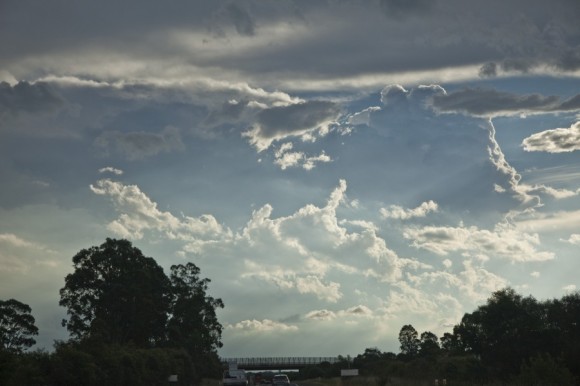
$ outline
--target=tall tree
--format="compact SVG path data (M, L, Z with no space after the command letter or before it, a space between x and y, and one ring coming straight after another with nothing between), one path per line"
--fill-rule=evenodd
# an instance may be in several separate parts
M421 356L434 356L439 352L440 348L438 338L435 334L429 331L427 331L420 334L420 352Z
M31 314L31 309L29 305L20 302L14 299L10 299L5 301L0 300L0 342L3 349L13 353L19 353L35 344L36 340L32 337L38 335L38 329L35 325L35 319Z
M412 358L418 354L420 346L420 341L418 338L418 333L415 328L411 325L404 325L401 329L399 334L399 338L401 353Z
M194 263L172 265L170 278L171 288L170 318L168 324L169 341L178 342L190 351L207 353L222 347L221 339L222 327L217 318L216 309L225 307L222 301L207 295L208 284L212 281L206 278L202 279L199 276L200 270Z
M108 343L126 344L131 343L139 347L148 347L160 342L165 338L165 328L169 303L169 293L170 283L162 268L150 257L146 257L127 240L108 239L101 245L82 250L73 257L74 272L66 276L65 285L60 291L60 305L67 308L68 320L63 320L63 326L67 327L73 338L78 340L93 338Z
M222 300L208 296L207 292L210 279L199 277L200 269L192 263L171 266L170 282L171 286L170 317L168 321L167 330L169 345L185 347L197 363L206 361L210 358L217 360L217 349L222 346L221 337L222 327L217 318L216 309L225 307ZM210 367L213 363L207 363Z

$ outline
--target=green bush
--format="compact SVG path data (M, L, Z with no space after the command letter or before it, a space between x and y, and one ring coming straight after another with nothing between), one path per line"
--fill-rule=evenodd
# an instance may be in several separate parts
M544 355L538 355L532 358L521 366L521 371L516 381L523 386L566 386L574 384L572 375L568 368L552 358L549 354Z

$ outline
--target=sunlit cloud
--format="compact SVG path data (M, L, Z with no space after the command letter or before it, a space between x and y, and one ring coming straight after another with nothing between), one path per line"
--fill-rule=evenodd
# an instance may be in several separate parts
M107 179L97 180L96 185L91 185L90 189L96 194L110 197L120 214L119 218L109 224L107 228L122 237L134 239L140 239L144 237L144 231L154 230L164 234L167 238L190 241L197 238L201 240L210 240L214 238L231 238L231 232L218 223L212 215L203 215L198 218L188 217L178 218L168 212L160 211L155 203L135 185L128 185Z
M480 229L476 227L449 227L428 226L424 227L407 227L403 235L409 239L414 247L428 250L436 254L445 256L452 252L459 252L471 255L483 254L516 262L553 260L555 256L553 252L537 250L540 245L539 235L521 232L510 227L500 226L493 230Z
M99 169L99 173L111 173L115 175L122 175L123 173L123 171L119 169L111 167L106 167Z
M393 205L389 206L389 208L381 208L380 213L383 218L388 218L405 220L419 217L419 218L427 216L429 213L438 211L438 204L431 200L427 202L423 202L420 206L412 209L405 209L399 206Z
M523 140L522 145L525 151L541 151L551 153L565 153L580 150L580 120L568 128L560 128L548 130L534 134Z
M225 330L230 330L241 331L245 333L251 334L270 333L285 333L299 331L297 326L274 321L268 319L258 320L252 319L254 320L246 320L233 324L229 324L225 326Z

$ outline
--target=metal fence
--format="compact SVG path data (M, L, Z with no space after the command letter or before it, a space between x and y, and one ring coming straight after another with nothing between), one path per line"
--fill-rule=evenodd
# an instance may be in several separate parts
M311 365L318 365L322 363L327 362L332 364L338 362L338 357L257 357L253 358L221 358L222 363L236 363L239 369L252 369L299 368Z

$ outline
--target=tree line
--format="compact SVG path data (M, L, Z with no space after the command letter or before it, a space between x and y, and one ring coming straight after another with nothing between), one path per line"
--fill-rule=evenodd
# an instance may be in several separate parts
M525 297L517 293L510 287L495 292L473 312L464 314L460 322L440 337L429 331L420 333L410 324L403 326L399 333L400 352L396 354L391 352L382 352L377 348L368 348L362 353L353 358L341 356L339 363L311 367L301 370L301 378L340 376L340 369L349 367L359 369L360 375L375 377L379 386L385 386L395 379L402 379L420 381L446 380L448 385L499 385L555 386L580 385L580 292L570 293L559 299L539 301L530 296Z
M172 265L168 277L153 258L145 256L127 240L107 239L102 245L81 250L72 258L74 271L65 277L65 285L60 290L60 305L67 309L67 318L61 322L70 334L70 340L55 343L55 350L51 353L39 350L29 353L24 352L36 343L34 337L39 333L30 307L14 299L0 301L0 385L152 385L167 384L168 375L177 374L179 384L191 384L206 376L217 377L222 373L217 350L221 345L222 326L216 317L216 309L225 307L222 300L207 295L209 279L200 277L200 269L193 263Z

